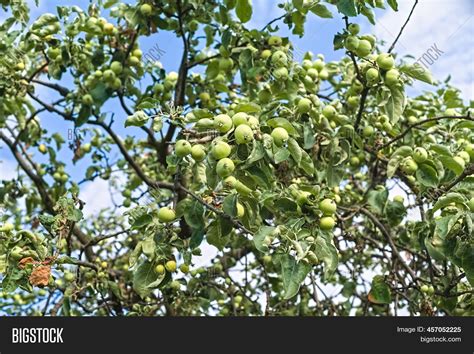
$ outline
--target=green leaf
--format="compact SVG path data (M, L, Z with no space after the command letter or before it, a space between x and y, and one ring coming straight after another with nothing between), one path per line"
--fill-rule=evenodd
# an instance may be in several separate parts
M302 150L301 149L302 157L300 165L300 166L307 174L311 176L314 174L315 170L314 163L312 159L308 153L306 151Z
M277 164L287 160L290 156L290 152L287 148L283 147L279 148L278 147L276 151L274 154L274 162Z
M330 278L336 269L338 264L338 255L337 250L331 240L331 235L323 232L321 232L318 236L315 241L315 247L314 252L319 260L322 260L324 263L324 279L327 280Z
M297 294L301 285L304 281L306 277L311 269L311 265L300 262L298 264L295 259L291 256L287 254L280 254L276 256L275 262L280 264L283 284L284 290L285 290L284 299L289 299Z
M237 112L254 113L257 113L261 111L261 107L257 104L253 102L245 102L247 103L242 103L238 104L234 110L237 114Z
M416 172L416 178L418 182L427 187L436 187L439 181L437 172L434 168L427 164L421 164Z
M149 214L144 214L142 215L141 215L136 219L131 227L133 229L137 229L145 226L151 223L153 220L152 216Z
M216 219L211 222L208 227L206 231L206 239L209 244L214 246L220 250L221 252L227 244L228 240L228 238L224 237L224 236L222 232L221 221L220 219Z
M407 64L400 67L399 70L409 76L413 78L424 82L429 84L433 84L434 82L433 78L430 72L425 68L418 63L413 63L415 64Z
M141 263L134 273L133 278L133 288L138 295L143 299L151 293L152 289L149 288L149 285L156 281L159 275L154 271L154 265L150 262L146 261Z
M395 226L399 225L407 214L406 208L404 207L403 203L396 201L388 201L385 207L385 215L389 222L390 226Z
M404 111L406 103L406 99L403 86L399 85L399 86L390 87L390 96L385 106L385 109L390 119L390 121L394 126L398 122Z
M187 224L193 229L197 229L197 230L205 228L204 227L204 209L202 205L202 204L195 200L194 200L189 203L184 212L184 217Z
M347 16L352 17L358 16L357 15L357 11L356 7L355 0L337 0L336 4L339 12Z
M318 4L315 4L310 7L310 11L314 13L316 15L322 18L332 18L333 16L331 12L329 11L325 5L317 3Z
M389 5L394 11L398 11L398 5L397 0L387 0L387 1Z
M461 204L461 205L465 203L466 201L465 197L462 194L458 193L452 192L450 193L449 193L444 196L440 197L431 210L432 214L436 212L436 211L445 207L453 203L457 204L457 205Z
M251 18L252 14L252 1L250 0L237 0L236 9L236 13L241 22L244 23L248 22Z
M437 157L441 163L450 170L454 172L457 176L463 173L464 170L464 166L462 165L453 158L449 156L441 155Z
M292 157L299 166L300 163L302 158L302 154L301 149L299 145L295 139L291 138L288 141L288 149Z
M378 214L383 214L384 209L388 199L389 193L387 189L383 188L384 189L380 189L372 190L368 193L367 200L368 203L374 211Z
M379 275L373 277L371 289L368 295L368 299L371 303L378 304L389 304L391 301L391 296L390 287L386 283L384 277Z
M268 246L265 242L265 238L270 235L274 232L276 228L271 226L261 226L258 231L254 234L253 239L254 244L258 251L262 252L263 253L267 253L268 251Z
M234 218L237 214L237 194L229 194L224 198L223 203L223 208L224 212Z

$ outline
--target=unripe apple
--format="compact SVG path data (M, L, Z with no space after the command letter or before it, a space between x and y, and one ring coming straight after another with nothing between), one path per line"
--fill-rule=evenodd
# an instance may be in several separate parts
M144 16L148 16L151 15L152 11L153 10L151 5L149 4L144 4L140 6L140 11Z
M248 117L247 113L243 112L239 112L235 114L234 114L232 118L233 124L237 127L242 124L247 124L248 122Z
M43 154L47 153L48 150L45 144L40 144L38 148L39 151Z
M180 270L183 274L187 274L189 271L189 266L187 264L183 263L184 264L181 264L179 268Z
M469 163L471 159L469 153L465 151L461 151L459 152L458 152L457 156L461 157L466 163Z
M138 66L140 63L140 59L132 55L128 59L129 64L132 66Z
M230 145L223 141L217 141L213 146L211 151L213 156L216 160L219 160L225 158L229 156L231 152L231 148Z
M323 81L328 79L329 77L329 73L324 67L319 73L319 79Z
M170 260L166 262L165 265L166 270L170 272L175 272L177 269L177 265L175 261L174 260Z
M388 86L393 86L397 84L398 84L400 75L398 70L396 69L389 69L385 75L385 84Z
M451 108L449 108L445 110L444 115L447 116L459 116L459 113L455 110L457 109Z
M464 151L468 153L470 157L470 159L474 161L474 144L469 144L471 143L467 144L466 145L464 149Z
M210 99L211 98L209 93L205 92L201 92L199 95L200 100L204 102L208 102Z
M317 80L319 76L319 74L318 70L314 69L315 68L311 68L307 70L307 76L308 76L313 80Z
M112 82L116 78L115 73L110 69L108 69L103 72L103 77L104 81L108 82Z
M410 125L414 124L418 122L418 118L415 116L409 116L407 120Z
M400 167L403 172L408 175L412 175L417 171L418 167L418 165L415 160L411 157L407 157L401 162Z
M348 28L349 32L353 35L357 35L360 31L360 26L358 24L352 23L350 24L349 24Z
M224 186L228 188L235 188L237 182L238 182L236 178L233 176L228 176L224 181Z
M254 135L252 129L246 124L241 124L236 128L234 133L237 144L247 144L253 141L254 137Z
M276 80L283 81L289 80L288 79L289 75L288 70L286 67L282 67L275 69L272 73Z
M280 127L276 127L272 132L271 135L276 146L280 147L284 145L288 140L289 139L289 135L285 128Z
M252 116L248 116L247 122L248 120L248 127L249 125L251 129L258 129L260 123L258 119L256 117Z
M85 143L87 144L83 144L81 147L82 149L85 153L89 153L91 151L92 147L93 146L89 143Z
M245 214L245 210L244 206L240 203L237 203L236 205L237 209L237 216L238 218L242 218Z
M165 273L165 268L162 264L158 264L155 268L156 269L154 269L157 274L162 275Z
M326 198L327 199L322 200L319 205L319 209L323 212L324 215L331 215L335 213L337 209L337 206L334 200Z
M225 72L228 71L232 69L234 64L232 59L230 58L223 58L219 60L219 68L220 70Z
M203 160L206 156L206 151L204 146L199 144L192 146L191 153L192 158L196 161L199 162Z
M424 284L420 287L420 291L423 293L427 294L429 291L429 286L425 284Z
M302 67L306 70L308 70L312 68L313 66L313 64L311 60L307 59L304 59L302 63Z
M362 39L360 41L359 39L359 44L356 50L356 54L360 57L365 57L369 55L372 51L372 46L371 44L368 40Z
M82 100L83 104L90 106L91 105L94 103L93 97L89 94L87 94L83 96Z
M336 222L334 218L330 216L325 216L320 219L320 223L319 224L321 229L324 230L332 230L335 226Z
M381 53L383 54L379 54L376 60L378 66L382 69L387 71L393 68L395 62L391 54L387 53Z
M454 159L459 165L461 165L463 169L465 168L466 164L465 160L462 157L458 156L454 156L453 160Z
M286 54L282 51L279 50L272 54L271 61L274 66L279 67L287 66L288 62L288 58Z
M320 72L321 72L321 71L325 66L325 64L323 60L319 59L318 59L313 62L313 68L314 68Z
M404 202L404 197L401 195L396 195L395 197L394 195L393 201L396 202L403 204Z
M368 35L364 35L360 36L361 41L362 40L367 40L371 45L373 49L375 47L376 39L373 35L367 34Z
M235 166L232 160L228 158L224 158L219 160L216 166L216 171L219 177L223 178L231 175L235 169Z
M348 36L345 40L344 44L345 48L349 51L354 52L358 49L360 42L359 38L356 36Z
M233 122L231 118L226 114L218 114L214 119L214 123L216 128L219 132L224 133L228 132L232 127L233 126Z
M265 60L271 57L272 53L271 50L267 49L263 50L260 56L261 56L261 58Z
M272 263L272 259L271 255L264 255L262 258L263 261L265 265L270 265Z
M302 114L307 113L311 110L312 103L310 99L306 98L301 98L298 102L297 107L298 113Z
M336 116L337 112L334 106L330 105L328 105L324 107L322 111L323 116L329 119L333 119Z
M417 163L421 163L425 162L428 158L428 153L425 148L420 147L416 147L414 150L413 154L413 158Z
M72 283L75 279L75 275L74 274L70 272L66 272L64 275L65 280L70 283L71 281Z
M0 228L0 232L10 232L14 230L14 225L11 223L4 223ZM20 250L21 252L21 249Z
M369 68L366 73L366 79L368 83L376 83L379 79L379 71L375 68Z
M359 106L359 104L360 100L358 96L349 96L347 100L347 105L352 108L355 108Z
M158 210L158 220L161 222L166 223L174 221L176 217L176 214L174 210L169 207L163 207Z
M363 136L367 138L372 136L374 133L374 128L371 126L365 126L363 129L363 133L362 131Z
M112 35L114 33L115 29L114 25L110 23L106 23L105 25L104 23L103 29L104 33L108 35Z
M180 157L184 157L192 153L192 148L191 144L187 141L183 139L182 140L178 140L175 145L175 151L177 156Z
M132 51L132 55L140 59L141 59L143 54L142 50L138 49L136 49Z
M358 167L360 165L360 161L359 157L355 156L352 156L349 161L350 165L354 167Z
M281 46L282 44L282 38L278 36L271 36L268 40L268 45L273 46Z
M111 70L117 75L121 74L123 71L123 67L122 63L117 61L113 61L110 66L110 70Z

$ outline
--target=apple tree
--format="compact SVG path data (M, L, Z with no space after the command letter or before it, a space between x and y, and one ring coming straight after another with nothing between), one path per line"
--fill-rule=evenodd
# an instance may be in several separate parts
M426 68L396 53L396 40L387 52L380 51L380 42L371 33L361 33L358 23L363 16L375 24L374 8L397 11L397 0L333 0L329 1L291 0L279 5L282 15L261 28L252 28L252 0L143 0L127 4L114 0L100 0L86 7L62 6L31 20L27 2L2 0L6 16L0 26L0 135L2 160L14 161L13 177L2 181L0 188L1 215L0 246L1 311L5 314L44 315L154 316L163 315L385 315L410 314L439 315L474 315L474 121L460 91L446 82L435 81ZM293 37L305 37L305 21L315 16L342 24L332 43L342 59L328 62L322 54L305 53L298 59ZM140 44L148 38L160 38L162 34L174 35L179 42L179 70L171 72L146 56ZM100 181L107 185L115 203L99 213L87 216L81 194L86 185ZM408 97L407 93L416 80L430 84L431 90ZM196 265L198 257L211 249L218 252L203 265ZM286 27L292 35L282 37L280 27ZM75 133L69 138L66 126Z

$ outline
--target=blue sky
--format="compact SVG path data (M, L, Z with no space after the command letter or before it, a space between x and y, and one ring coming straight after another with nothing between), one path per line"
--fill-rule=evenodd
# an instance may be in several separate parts
M474 2L469 0L420 0L411 21L406 28L396 47L396 52L402 55L412 54L417 59L435 44L443 53L429 68L436 79L443 80L451 73L453 84L461 89L465 100L474 99L473 88L474 58L474 25L473 12ZM323 53L327 61L340 59L345 53L341 50L334 53L332 45L333 36L344 27L341 15L336 13L333 6L327 5L333 12L335 19L322 19L310 14L306 25L304 38L293 37L285 25L280 21L278 34L282 36L290 36L297 50L295 54L311 51L316 54ZM413 4L413 0L399 0L400 8L398 14L389 9L385 11L376 11L377 24L373 26L362 16L352 21L361 24L363 33L375 33L381 39L390 45L402 26ZM160 32L150 37L141 39L140 44L145 53L156 45L166 53L159 59L166 71L177 71L182 51L182 42L169 33ZM101 209L112 205L108 182L99 179L82 186L80 197L86 202L85 214L94 215ZM277 1L261 0L253 0L254 14L252 20L245 26L259 29L274 18L282 14L282 10L277 7ZM79 0L58 1L54 0L40 0L40 7L35 7L34 1L30 1L32 10L31 14L32 20L46 12L55 13L58 5L76 5L86 10L89 1ZM9 179L15 176L16 165L7 149L0 144L0 179ZM43 113L41 120L50 132L59 132L65 136L72 125L64 122L57 116ZM109 101L103 109L117 114L117 130L121 136L138 133L136 128L123 129L123 123L125 116L122 110L117 108L117 101ZM73 167L70 162L67 171L75 178L82 178L85 168L89 165L86 158ZM47 102L55 99L54 91L38 87L36 92ZM427 84L417 83L408 92L411 97L430 88ZM197 263L206 263L216 252L209 247L204 250L204 256ZM66 161L72 161L72 151L63 148L60 157ZM6 17L6 13L0 13L0 21Z

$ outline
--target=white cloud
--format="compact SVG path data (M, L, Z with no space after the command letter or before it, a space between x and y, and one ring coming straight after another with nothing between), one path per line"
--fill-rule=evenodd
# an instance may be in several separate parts
M97 179L92 182L88 183L85 187L83 187L80 193L80 199L85 202L84 211L85 216L92 216L98 214L102 209L113 207L112 196L110 192L109 186L109 182L101 179Z
M260 29L273 19L283 14L283 11L277 5L277 1L259 0L253 0L253 11L251 20L246 24L247 27L252 28L256 28Z
M443 81L450 73L452 77L451 83L463 91L463 99L474 99L473 83L474 63L474 36L472 35L474 28L473 2L469 0L453 1L435 0L420 1L415 9L410 21L407 25L395 48L395 52L403 55L410 54L417 58L421 57L431 47L435 44L443 53L429 68L435 78ZM400 7L398 13L387 9L379 19L375 27L375 33L378 38L386 41L386 48L391 45L407 17L413 5L413 1L399 1ZM429 85L418 83L414 86L417 90L428 89Z

